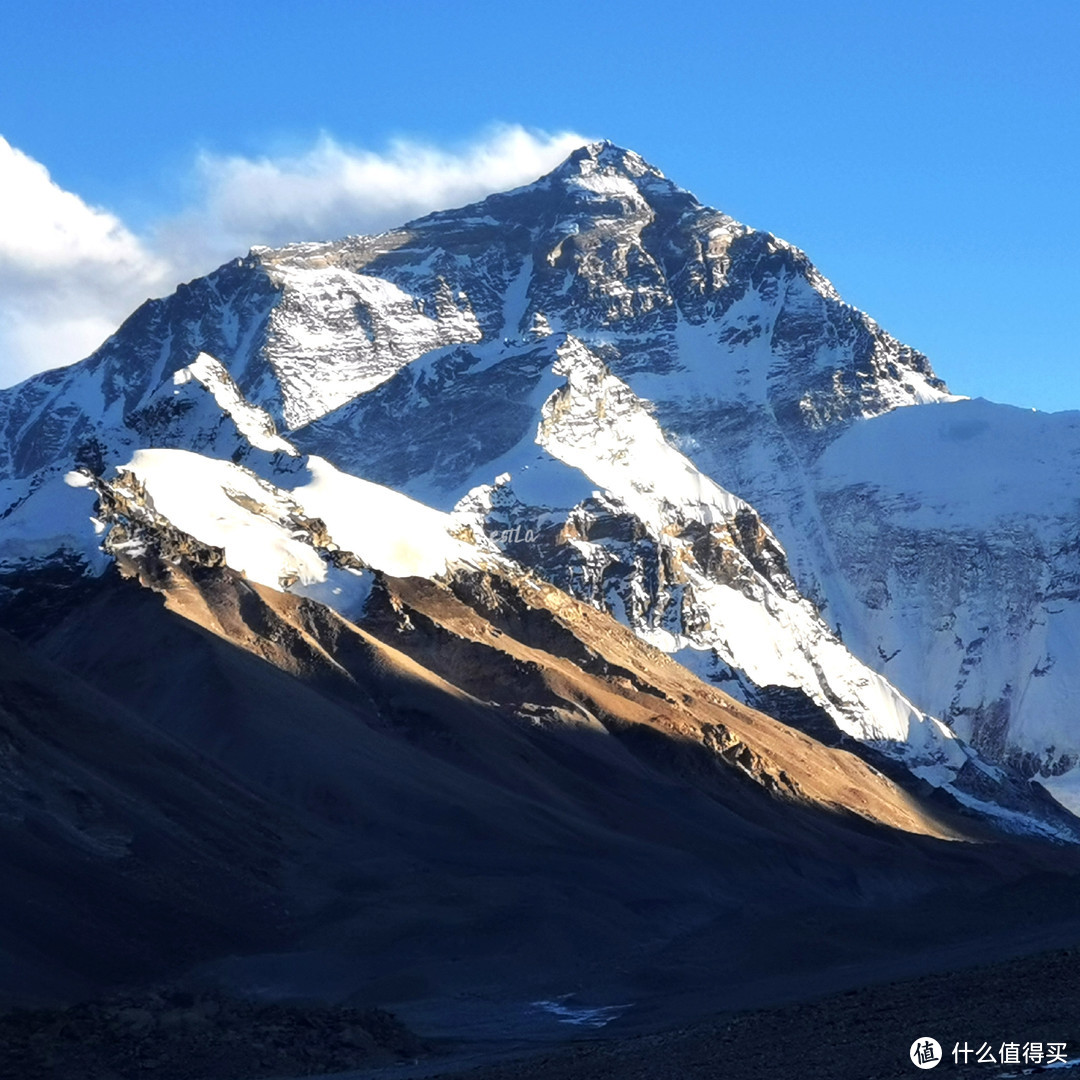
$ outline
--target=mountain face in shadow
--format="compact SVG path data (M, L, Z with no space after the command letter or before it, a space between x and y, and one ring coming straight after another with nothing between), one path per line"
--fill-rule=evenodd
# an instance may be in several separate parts
M507 1014L581 984L601 998L708 1004L767 998L780 987L813 986L933 961L940 947L1015 931L1013 894L1043 880L1047 907L1025 932L1069 918L1074 848L994 834L993 822L926 785L899 785L853 753L820 743L703 683L608 616L535 579L493 571L458 572L445 581L377 575L364 616L353 623L317 601L251 583L193 542L180 554L173 536L120 561L87 596L27 650L8 639L4 700L21 788L5 818L5 891L9 945L19 978L5 994L77 995L120 982L182 974L236 991L388 1002L423 1011L467 993L495 1002ZM25 915L51 897L47 923Z

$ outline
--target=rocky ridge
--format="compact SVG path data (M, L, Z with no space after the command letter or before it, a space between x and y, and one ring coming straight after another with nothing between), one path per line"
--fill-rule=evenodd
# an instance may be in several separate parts
M177 450L139 450L130 462L95 478L87 470L69 475L68 483L90 486L98 495L96 511L106 553L154 587L162 571L144 569L176 562L243 573L249 580L325 604L349 619L368 619L381 594L380 573L442 582L490 573L530 583L530 565L602 611L617 605L628 627L679 656L712 658L699 665L717 682L717 662L749 667L748 683L766 688L784 680L847 735L901 762L918 778L1006 828L1069 838L1073 826L1039 790L986 763L935 719L924 715L850 656L795 587L786 569L784 551L748 506L706 479L665 443L646 409L585 348L572 339L557 351L554 373L568 379L545 405L538 443L557 471L575 463L609 490L601 513L584 503L563 512L550 506L526 508L524 519L540 526L520 537L522 514L506 478L495 487L477 488L448 516L334 469L318 457L297 458L290 444L256 426L259 438L277 440L293 453L275 484L242 465ZM419 657L424 666L461 685L463 667L478 670L469 692L491 698L500 684L530 686L535 679L518 665L502 673L503 657L442 640L438 650ZM723 755L742 753L721 726L711 736ZM663 491L634 465L649 459L665 481ZM391 621L399 635L414 625L397 605ZM774 669L759 669L762 641L774 649ZM309 641L303 651L323 652L335 668L334 648ZM609 414L617 418L613 445L607 441L612 429L594 430ZM622 673L633 682L645 661L640 655ZM592 528L604 534L611 547L584 538ZM239 429L254 426L233 401ZM512 558L520 548L534 549L526 564Z

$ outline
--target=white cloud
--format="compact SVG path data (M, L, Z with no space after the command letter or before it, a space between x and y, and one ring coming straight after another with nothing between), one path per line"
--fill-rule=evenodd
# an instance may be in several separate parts
M161 288L168 279L168 263L155 255L112 214L93 207L52 181L45 167L0 138L0 291L0 375L6 384L39 369L74 360L101 341L146 293Z
M471 202L487 194L534 180L587 140L577 134L537 135L517 126L495 128L483 138L456 152L405 140L396 140L384 154L349 147L325 135L303 155L275 159L201 156L198 166L205 194L202 205L184 219L184 224L199 224L238 242L279 244L298 239L331 239L342 235L380 231L430 211Z
M274 158L202 155L193 166L200 196L181 214L158 221L140 238L109 211L93 207L52 181L45 167L0 138L0 379L5 386L37 370L73 361L91 352L145 296L166 293L180 281L202 273L256 245L332 238L347 234L379 231L432 210L468 203L489 193L529 182L550 169L587 139L574 133L540 134L517 126L499 126L459 149L444 149L411 140L395 140L384 153L350 147L324 135L305 153Z

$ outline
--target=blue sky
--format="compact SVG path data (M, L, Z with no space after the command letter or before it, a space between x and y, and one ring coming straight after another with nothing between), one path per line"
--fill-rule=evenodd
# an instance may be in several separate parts
M0 16L0 134L17 154L0 214L0 349L24 350L17 364L0 356L0 383L67 355L142 298L258 239L339 226L343 232L395 223L385 215L414 208L382 189L372 192L370 213L359 202L385 158L417 200L463 197L561 153L571 136L610 138L639 152L704 201L802 246L847 299L928 355L955 391L1045 409L1080 408L1080 347L1073 329L1080 293L1078 177L1080 139L1080 5L1069 3L828 3L571 3L291 2L46 2L5 6ZM44 182L27 162L47 168L54 185L41 213L64 218L56 237L81 229L79 266L57 249L33 251L33 236L3 244L36 218L24 206ZM320 181L320 169L351 178L348 199ZM60 200L59 190L77 196L84 211ZM237 204L241 190L257 191L246 208Z

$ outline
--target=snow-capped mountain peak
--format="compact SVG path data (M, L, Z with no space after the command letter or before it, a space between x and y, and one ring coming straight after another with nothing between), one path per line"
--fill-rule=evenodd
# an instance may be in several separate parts
M255 498L232 473L243 469L299 508L271 516L291 544L290 514L322 519L339 548L353 550L331 523L343 498L359 513L379 502L364 483L394 490L461 524L469 517L480 545L513 531L511 554L751 698L771 687L798 691L848 733L885 745L948 784L969 759L937 712L1009 760L1026 696L1010 676L1008 692L987 682L987 699L930 700L917 682L961 613L965 634L934 686L969 685L974 657L994 655L970 628L998 627L989 610L999 592L980 586L964 563L969 550L994 561L1011 531L981 524L978 538L946 527L933 533L954 555L932 559L923 541L893 520L901 498L867 452L861 474L841 450L901 414L957 405L925 357L846 304L802 251L705 206L631 151L595 142L532 184L374 236L259 250L140 308L92 358L0 393L0 562L12 572L56 555L100 568L85 490L66 489L61 478L74 468L108 479L115 469L165 493L180 482L184 452L226 463L228 476L206 476L213 490ZM1074 546L1063 507L1054 505L1045 535L1057 583L1036 589L1040 604L1075 602L1065 577ZM1080 761L1080 735L1062 727L1053 747L1023 746L1030 771ZM1031 577L1031 553L1018 538L993 572ZM1042 649L1030 676L1058 685L1066 666L1052 663ZM891 557L886 567L862 541L868 513ZM943 600L929 626L916 603L929 579ZM305 550L270 580L303 580ZM899 687L886 678L899 648L904 650ZM344 480L303 482L310 466ZM440 566L419 552L412 564L425 574ZM1025 611L1026 635L1046 622Z

